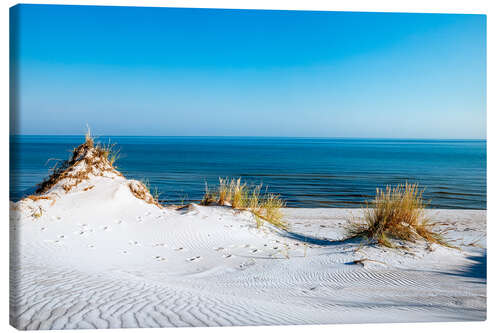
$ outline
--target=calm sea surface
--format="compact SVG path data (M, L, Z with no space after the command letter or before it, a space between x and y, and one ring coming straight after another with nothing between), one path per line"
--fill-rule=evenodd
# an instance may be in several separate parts
M431 208L486 209L486 140L417 140L361 139L285 138L241 137L116 137L98 137L97 142L114 143L120 150L120 158L116 164L118 169L127 177L142 180L148 179L152 187L158 188L161 201L168 203L174 203L198 201L202 198L206 181L210 185L215 185L220 177L240 177L248 183L268 185L268 191L282 194L289 207L357 207L374 196L377 187L406 182L418 182L425 190L425 198L431 200ZM11 200L16 200L33 191L35 185L48 175L48 169L59 159L67 159L72 149L83 141L82 136L11 136L11 179L10 194Z

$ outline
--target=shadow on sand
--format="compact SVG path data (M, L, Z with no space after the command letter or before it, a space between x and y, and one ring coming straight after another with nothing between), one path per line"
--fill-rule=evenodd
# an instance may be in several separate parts
M487 276L487 254L485 250L481 255L473 256L469 256L466 258L472 261L472 263L463 269L455 271L456 272L444 273L448 275L459 276L469 278L474 278L481 279L485 280L479 283L486 284Z
M289 231L286 231L281 234L284 236L301 242L315 245L326 246L338 245L343 244L356 243L356 239L352 238L335 240L325 238L321 238L313 237Z

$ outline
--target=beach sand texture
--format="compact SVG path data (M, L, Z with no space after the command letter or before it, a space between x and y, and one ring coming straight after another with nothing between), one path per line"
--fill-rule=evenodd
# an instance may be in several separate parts
M45 199L25 199L11 205L11 324L20 329L129 328L136 327L263 325L486 320L486 210L427 210L428 214L448 230L448 238L461 250L418 242L403 249L392 249L362 244L360 240L344 241L346 218L362 216L361 209L319 209L294 208L284 209L286 221L291 224L288 232L267 224L258 229L252 213L219 206L201 206L192 204L181 209L162 208L138 198L130 191L133 182L114 172L106 172L82 181L67 192L59 182L44 194Z

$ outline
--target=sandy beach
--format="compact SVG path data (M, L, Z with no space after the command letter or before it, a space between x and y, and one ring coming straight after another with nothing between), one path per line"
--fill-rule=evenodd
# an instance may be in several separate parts
M460 249L420 242L395 249L366 244L361 240L345 240L347 218L361 217L361 209L284 208L285 220L291 225L287 232L266 223L259 229L252 213L221 206L203 206L192 204L179 209L160 207L138 197L131 191L137 183L106 167L99 175L93 175L68 189L66 180L57 183L42 196L11 203L11 324L20 329L52 329L259 325L442 321L473 321L486 320L486 210L429 210L425 212L446 229L449 242Z
M463 331L491 326L490 321L466 328L462 322L486 322L488 297L487 286L487 251L493 259L494 231L487 245L487 211L494 207L495 182L494 147L487 136L488 73L489 43L495 19L484 3L467 6L394 2L393 6L373 2L336 4L330 1L273 4L267 3L171 2L97 1L85 5L9 3L8 33L9 91L7 160L9 197L9 321L18 330L265 326L385 323L460 322ZM399 333L427 330L427 325L395 325Z

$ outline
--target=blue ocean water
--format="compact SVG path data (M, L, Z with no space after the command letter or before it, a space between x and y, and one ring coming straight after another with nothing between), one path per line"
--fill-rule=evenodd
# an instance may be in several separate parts
M268 185L268 192L280 193L290 207L357 207L374 196L376 188L406 182L416 182L425 188L425 199L431 200L430 207L437 208L470 209L486 209L486 140L424 140L376 139L279 138L260 137L128 137L116 136L96 138L99 142L116 144L120 151L120 158L115 165L127 177L147 181L159 190L161 201L165 203L197 202L202 198L206 181L210 185L215 185L220 177L240 177L248 183ZM41 182L57 159L67 159L72 149L83 141L82 136L12 136L11 141L11 177L10 194L11 200L16 200L33 191L35 185Z

